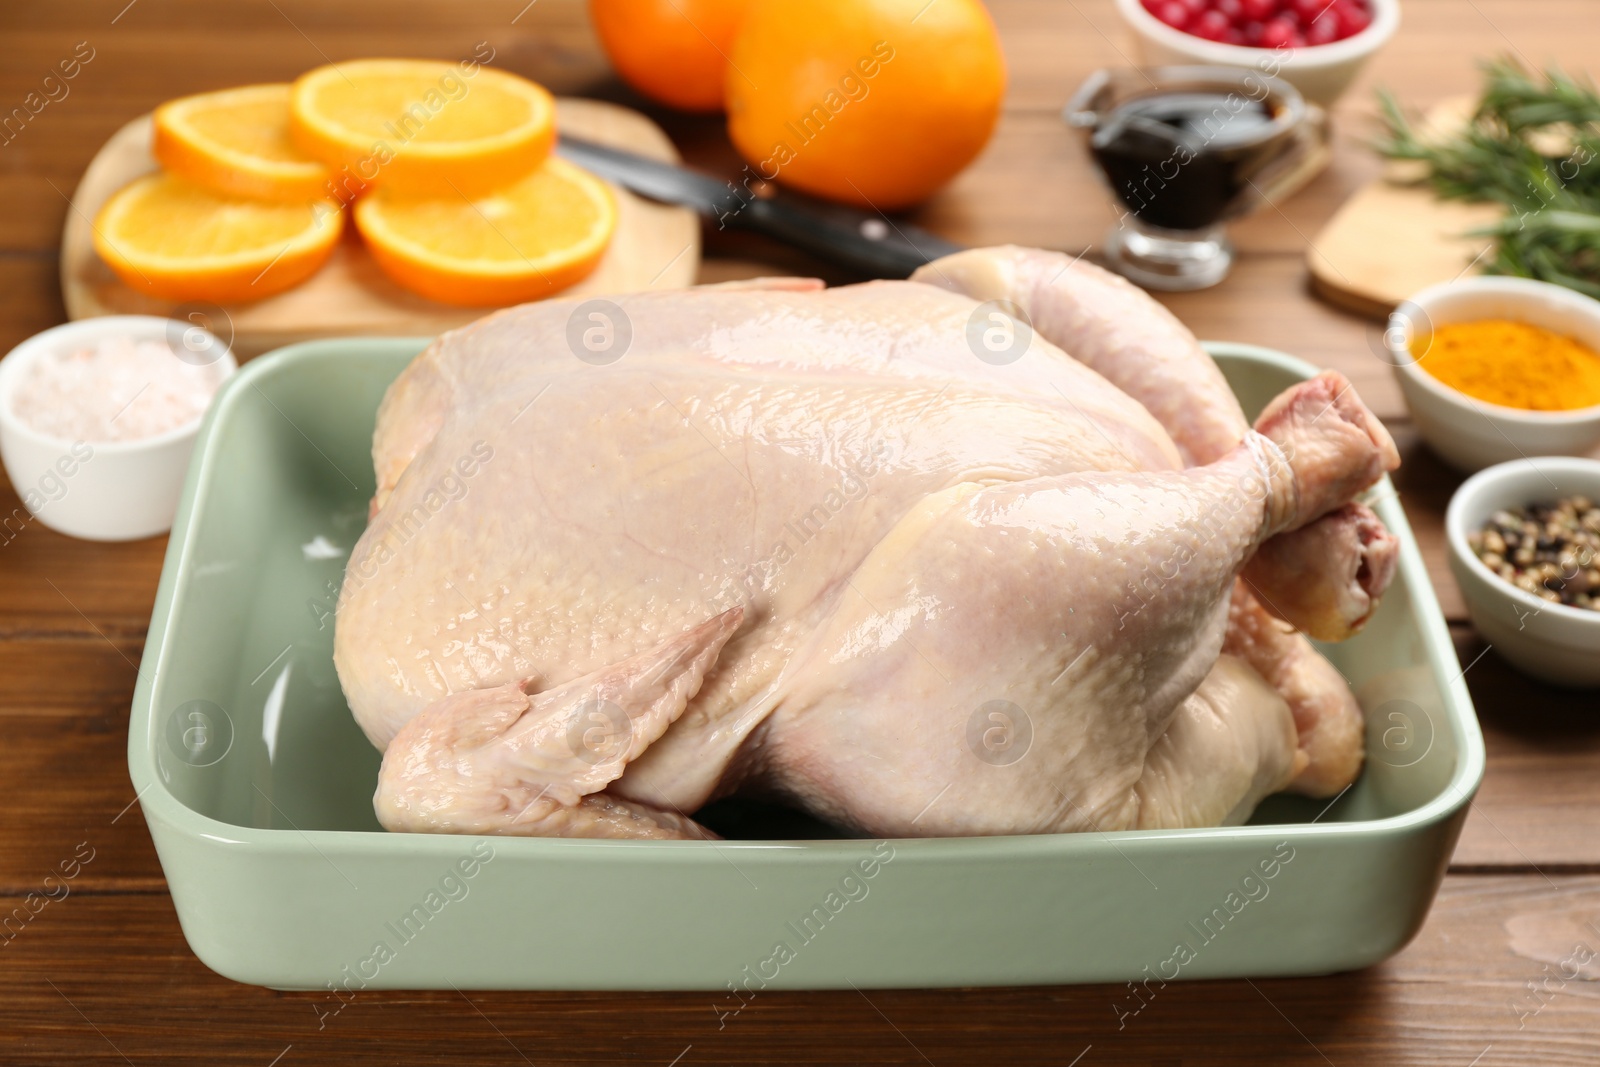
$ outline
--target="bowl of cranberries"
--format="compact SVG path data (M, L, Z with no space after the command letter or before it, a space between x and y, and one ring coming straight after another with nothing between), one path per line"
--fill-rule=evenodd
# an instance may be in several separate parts
M1116 0L1119 11L1136 33L1146 65L1191 64L1224 65L1258 70L1290 81L1308 101L1328 107L1346 89L1366 60L1391 36L1399 24L1399 0Z

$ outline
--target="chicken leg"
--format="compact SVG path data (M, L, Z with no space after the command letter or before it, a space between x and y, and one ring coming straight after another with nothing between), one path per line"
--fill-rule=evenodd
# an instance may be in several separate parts
M1185 326L1136 286L1093 265L1041 250L1007 247L960 252L920 268L916 279L983 299L1009 299L1039 333L1143 403L1170 433L1188 463L1209 463L1235 445L1249 428L1237 401L1217 367ZM1245 565L1229 647L1250 651L1245 658L1283 691L1306 738L1295 790L1327 796L1349 783L1360 766L1360 707L1340 675L1301 637L1273 626L1267 612L1322 640L1343 640L1359 630L1375 609L1397 566L1398 543L1367 506L1353 500L1323 518L1267 540ZM1342 377L1323 376L1324 405L1309 405L1297 416L1315 420L1340 407L1352 431L1378 439L1383 470L1398 466L1398 456L1386 432L1361 406ZM1285 416L1269 407L1256 425Z
M912 279L987 300L1008 300L1038 333L1142 403L1167 430L1189 464L1213 462L1236 445L1250 427L1225 379L1190 331L1146 293L1117 275L1059 253L1010 246L963 251L920 267ZM1281 535L1247 566L1247 578L1280 617L1320 639L1341 641L1365 623L1394 572L1398 544L1366 506L1352 502L1344 515ZM1342 379L1329 402L1341 400L1350 390ZM1385 455L1389 470L1399 463L1391 443Z

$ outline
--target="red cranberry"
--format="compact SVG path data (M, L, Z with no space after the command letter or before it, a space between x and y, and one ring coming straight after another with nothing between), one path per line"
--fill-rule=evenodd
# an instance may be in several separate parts
M1369 12L1356 3L1345 0L1336 4L1333 13L1339 22L1340 38L1352 36L1363 31L1371 24L1372 18Z
M1297 35L1297 29L1287 20L1279 16L1264 24L1261 30L1258 42L1259 48L1274 49L1289 46Z
M1204 13L1188 28L1188 32L1204 39L1219 42L1224 41L1227 33L1231 27L1226 17L1218 11L1212 10Z
M1190 18L1190 11L1178 0L1162 0L1154 14L1163 23L1180 30L1186 29Z
M1338 20L1331 12L1323 15L1312 22L1305 32L1306 43L1311 46L1316 46L1331 43L1340 38L1340 29Z
M1294 48L1327 44L1365 30L1373 21L1368 0L1140 0L1142 6L1162 23L1207 40L1267 49Z
M1327 9L1331 6L1332 0L1290 0L1288 6L1296 15L1300 24L1307 27Z

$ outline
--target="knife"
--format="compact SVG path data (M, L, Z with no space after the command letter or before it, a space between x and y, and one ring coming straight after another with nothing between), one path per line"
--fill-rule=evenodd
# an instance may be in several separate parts
M882 215L815 200L763 182L759 194L744 185L565 134L559 137L557 152L563 157L648 199L690 207L721 226L759 232L800 248L826 260L875 277L904 278L932 259L960 251L962 247L914 226Z

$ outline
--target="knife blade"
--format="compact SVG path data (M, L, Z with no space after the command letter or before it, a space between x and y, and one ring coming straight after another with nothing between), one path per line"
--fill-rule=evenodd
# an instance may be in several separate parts
M963 247L907 223L895 221L883 215L814 200L763 182L760 194L740 184L580 138L561 135L556 151L563 157L648 199L689 207L721 226L759 232L800 248L830 262L876 277L903 278L931 260L958 251Z

